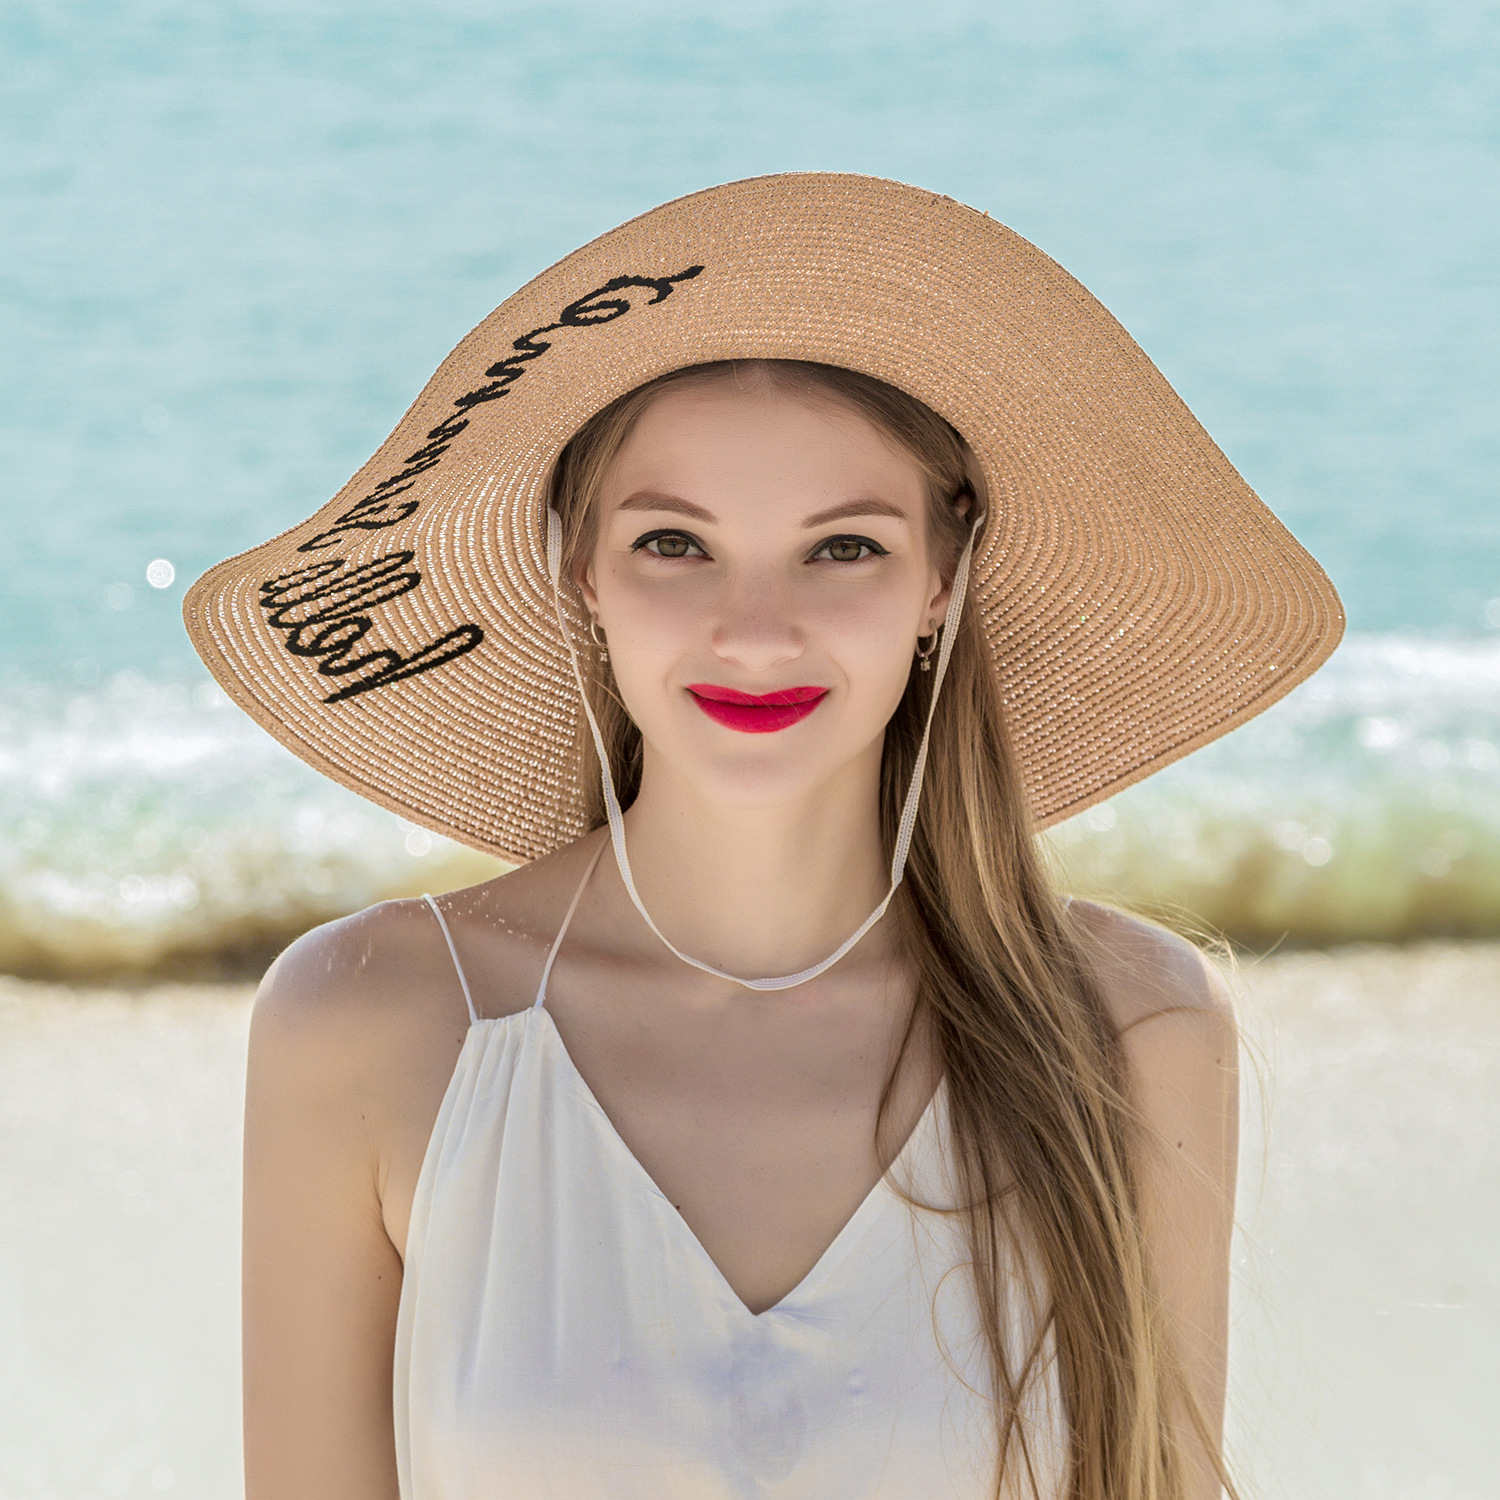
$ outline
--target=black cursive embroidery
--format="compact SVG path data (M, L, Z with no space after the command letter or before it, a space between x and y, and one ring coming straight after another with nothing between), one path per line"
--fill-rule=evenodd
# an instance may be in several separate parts
M398 551L348 568L346 559L327 559L261 583L260 600L269 624L286 633L283 644L296 656L319 658L317 671L334 677L374 669L323 698L325 703L336 702L432 668L469 651L484 637L478 624L462 624L409 656L382 647L357 656L351 653L373 624L366 611L416 588L422 575L410 565L415 557L411 551Z
M632 287L651 290L645 305L658 303L670 295L677 283L695 278L705 267L694 265L664 277L617 276L566 306L555 322L535 328L512 341L512 353L484 370L485 382L461 394L452 404L461 412L508 395L510 387L523 376L528 365L553 347L542 335L568 328L588 328L610 322L632 309L630 298L614 295ZM298 546L300 552L318 551L338 543L347 532L382 529L409 518L421 501L409 500L393 504L394 497L410 489L415 478L435 467L452 442L468 424L468 418L449 416L425 434L426 441L403 460L401 468L375 485L371 491L338 517L325 529Z
M322 700L334 703L433 668L472 650L484 637L478 624L462 623L410 656L382 647L355 656L353 650L373 625L368 611L419 586L422 578L411 551L397 551L351 567L346 557L331 557L261 582L260 599L270 625L285 633L283 643L291 654L317 659L320 674L336 676L363 673ZM511 352L484 370L484 381L453 400L456 411L426 433L424 443L402 460L401 466L296 550L320 553L358 532L384 529L411 517L421 498L397 499L412 489L417 478L436 467L452 443L470 423L467 413L480 404L505 397L530 365L553 346L544 336L565 329L594 327L614 320L633 309L630 288L651 292L642 305L659 303L672 293L677 284L697 277L705 267L694 265L660 277L619 275L564 307L555 322L532 329L512 341Z

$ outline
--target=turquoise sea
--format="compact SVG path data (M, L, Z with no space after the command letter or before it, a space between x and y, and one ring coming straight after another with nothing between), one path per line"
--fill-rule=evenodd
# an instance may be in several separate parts
M1349 613L1345 641L1322 670L1257 719L1049 834L1072 887L1151 909L1179 909L1255 946L1500 934L1500 433L1495 414L1500 316L1500 55L1490 6L1326 4L1064 6L689 4L255 3L33 4L0 12L3 234L0 238L0 457L7 564L0 587L0 971L56 978L249 971L302 929L383 896L448 885L499 868L370 806L300 763L230 705L191 650L179 619L182 589L204 569L309 515L376 449L450 347L514 289L574 246L658 202L717 182L780 169L842 169L898 178L958 197L1011 226L1074 272L1142 344L1247 480L1332 576Z

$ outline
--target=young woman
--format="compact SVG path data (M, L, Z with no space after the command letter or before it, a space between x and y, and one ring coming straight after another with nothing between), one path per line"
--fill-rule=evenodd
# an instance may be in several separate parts
M1164 927L1052 891L1034 834L1265 708L1327 658L1342 630L1337 597L1110 316L1025 240L954 202L882 179L797 173L711 189L633 220L536 278L455 350L370 466L308 523L204 575L185 606L198 649L252 714L321 769L421 822L521 863L511 874L436 898L385 902L304 934L271 965L254 1002L246 1106L244 1262L245 1451L248 1500L277 1496L1014 1496L1209 1500L1231 1481L1221 1453L1238 1100L1234 1011L1217 969Z

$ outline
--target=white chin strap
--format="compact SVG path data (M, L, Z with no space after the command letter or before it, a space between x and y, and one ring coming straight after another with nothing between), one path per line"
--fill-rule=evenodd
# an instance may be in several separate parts
M602 772L602 785L617 864L626 889L646 924L675 956L698 969L753 990L779 990L795 987L821 974L844 956L885 912L901 880L916 818L931 722L948 661L954 630L964 600L975 533L984 515L977 511L958 564L947 610L926 723L907 793L896 840L889 891L867 918L831 955L808 969L788 976L746 980L726 973L679 951L659 930L638 895L627 856L621 810L612 781L608 754L591 708L571 635L564 623L558 594L562 538L561 519L553 506L547 506L547 551L554 609L594 739Z

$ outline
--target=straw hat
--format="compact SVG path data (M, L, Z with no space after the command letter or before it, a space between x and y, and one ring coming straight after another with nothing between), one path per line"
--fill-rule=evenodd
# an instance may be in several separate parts
M586 419L629 389L680 366L737 357L801 359L845 366L903 388L949 420L975 451L988 495L968 582L1038 828L1076 814L1262 712L1324 663L1341 639L1345 616L1331 580L1242 479L1150 360L1106 309L1064 269L1011 229L942 194L859 174L800 172L749 178L685 195L615 227L536 276L459 341L378 450L328 503L288 530L207 570L186 592L182 613L193 644L228 695L289 749L326 775L413 822L515 864L539 857L587 832L575 746L581 706L559 620L581 641L590 619L570 583L555 610L547 551L547 481L558 452Z

